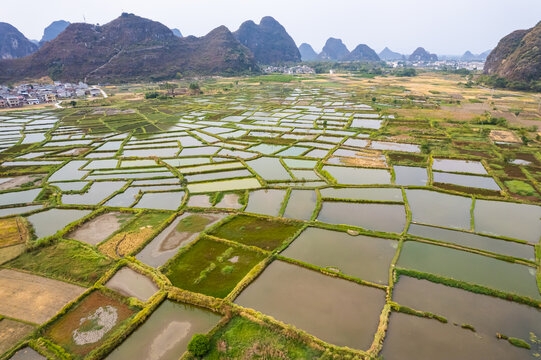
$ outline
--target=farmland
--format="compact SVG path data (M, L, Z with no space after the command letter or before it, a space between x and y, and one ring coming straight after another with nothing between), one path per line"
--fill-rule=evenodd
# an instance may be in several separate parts
M344 74L277 77L203 79L201 92L145 100L143 93L158 90L154 84L128 84L103 88L112 96L63 108L0 113L0 329L10 329L10 336L0 336L0 360L24 352L50 359L124 359L142 354L153 359L192 359L188 344L193 335L205 333L210 343L207 359L267 358L290 359L436 359L443 353L462 358L529 359L539 355L541 288L540 256L541 218L541 116L537 94L463 85L468 81L463 75L427 72L411 78L378 77L364 78Z

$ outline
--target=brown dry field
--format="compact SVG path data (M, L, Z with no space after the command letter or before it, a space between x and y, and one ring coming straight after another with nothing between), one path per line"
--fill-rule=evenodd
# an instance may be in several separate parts
M0 300L0 314L14 318L38 324L44 323L57 313L61 308L82 294L85 290L85 288L55 280L50 279L39 276L7 269L0 269Z
M25 175L13 177L12 179L1 184L0 185L0 190L4 190L13 189L17 188L24 184L31 182L35 182L44 177L46 175L42 175L39 174L35 175Z
M388 95L402 98L408 95L427 97L432 100L439 99L444 103L450 100L460 100L461 104L449 106L443 105L438 109L392 109L396 114L410 118L430 118L469 121L488 111L495 117L503 117L512 124L523 126L538 126L541 130L541 98L540 94L509 90L490 89L479 86L468 88L458 85L459 82L465 83L466 79L458 75L427 72L411 78L393 77L358 78L332 75L326 75L328 79L308 80L323 82L327 81L338 82L354 89L373 91ZM478 100L482 103L470 103L469 100ZM515 115L516 110L520 110L519 116Z
M28 324L23 323L15 321L8 319L2 319L0 322L0 355L8 350L18 342L33 331L34 327Z
M23 111L43 109L47 109L49 108L54 109L56 105L52 104L41 104L37 105L34 105L21 107L13 108L0 108L0 113L3 112Z
M511 131L499 130L492 130L490 133L490 137L493 141L504 142L508 142L519 143L523 142Z
M28 239L28 231L26 226L22 219L22 218L17 217L0 220L0 247L4 247L14 245L20 243L25 243Z
M120 228L125 220L129 218L130 215L119 212L110 212L101 215L85 223L81 226L67 235L67 237L73 239L95 245L103 241Z
M83 299L75 308L73 308L59 320L52 325L45 335L57 343L72 352L79 355L83 355L102 344L110 333L124 320L134 314L134 311L124 304L103 294L99 291L94 291ZM99 341L83 345L77 345L73 340L72 334L77 329L85 325L85 323L81 323L81 319L94 314L99 307L104 307L108 305L117 309L118 318L113 328L107 333Z
M148 239L155 229L150 226L140 228L138 232L122 232L115 235L105 243L99 246L98 250L104 254L112 258L116 258L123 257L130 254Z
M4 247L0 248L0 265L5 263L15 258L24 252L25 248L26 248L26 244L22 243L23 244L18 244L6 247Z

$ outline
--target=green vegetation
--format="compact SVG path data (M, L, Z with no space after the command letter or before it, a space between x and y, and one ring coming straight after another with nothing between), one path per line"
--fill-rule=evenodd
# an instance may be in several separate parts
M510 337L506 340L508 340L508 342L517 347L528 349L532 348L531 347L530 344L523 340L518 338Z
M233 359L254 358L251 355L256 348L258 353L257 358L264 359L297 359L302 360L319 359L323 351L312 348L295 338L271 329L266 325L253 322L238 316L230 320L228 324L219 330L212 336L210 344L210 351L203 359L222 359L226 358Z
M226 297L237 284L251 269L255 265L265 258L262 254L241 248L233 247L224 243L211 240L203 237L186 251L179 255L168 267L164 272L174 286L184 289L201 293L221 298Z
M190 232L195 233L203 231L210 222L210 219L196 214L190 215L180 220L175 229L180 232Z
M103 255L99 254L95 250L76 241L66 240L62 240L57 243L50 246L25 253L7 264L8 267L32 272L55 278L79 283L90 286L108 270L113 262Z
M509 180L504 182L504 183L509 190L513 193L523 196L533 196L537 195L537 193L533 187L529 184L523 181L517 180Z
M209 352L210 348L210 342L208 337L204 334L195 334L192 338L188 345L188 351L198 358L203 356L207 354Z
M253 83L271 82L286 83L292 82L296 78L294 75L272 74L268 74L270 75L266 75L254 77L249 78L245 80L246 82Z
M476 82L479 72L449 69L438 71L386 67L383 63L313 63L318 75L292 75L278 74L233 78L192 78L190 73L180 74L171 82L127 84L104 86L110 98L62 102L65 108L2 113L0 124L25 139L7 139L0 156L2 180L28 174L11 188L8 180L0 183L0 260L6 267L91 287L86 293L29 336L29 345L52 358L102 360L149 318L164 299L209 309L224 317L209 334L195 335L185 358L202 357L210 359L345 359L378 358L392 332L392 311L433 319L485 335L487 329L473 327L467 319L453 319L393 303L394 284L400 274L507 300L539 308L534 274L541 250L537 244L534 262L533 245L539 239L527 240L513 226L490 229L490 219L481 220L479 204L493 200L540 206L541 202L541 140L536 127L541 121L537 94L485 88ZM302 324L283 325L280 315L275 319L233 303L237 297L265 276L266 267L276 259L352 285L376 287L388 295L365 350L339 348L304 333ZM479 255L496 262L506 261L523 268L532 281L531 298L449 278L395 266L406 257L409 223L418 216L405 198L410 189L425 189L472 199L471 206L464 207L463 237L492 234L494 248L489 244L480 251L464 242L446 242L429 234L417 240ZM352 242L361 240L356 234L398 240L398 247L388 248L396 256L384 275L385 283L374 284L342 274L339 264L314 265L278 255L299 232L310 226L350 232ZM120 323L94 348L78 348L70 341L74 327L56 325L69 323L83 331L101 329L98 321L88 315L107 304L131 304L129 320ZM86 210L92 214L38 243L27 241L33 235L26 219L32 214L51 208ZM152 280L161 290L147 302L124 298L104 286L118 269L127 266ZM97 244L63 239L86 220L111 210L133 215ZM404 206L406 211L390 219L391 213L344 214L334 225L323 222L320 212L330 202ZM351 186L360 178L334 177L327 171L328 165L381 172L388 180ZM315 193L304 221L282 217L308 205L291 202L299 191ZM177 233L156 237L189 208L190 213L179 221L174 230L189 233L208 232L187 245ZM139 254L154 240L151 247L170 256L160 267L150 267ZM482 174L467 173L469 167L459 162L454 170L437 169L438 159L470 161L480 166ZM103 181L122 182L122 190L97 196L88 188ZM256 177L250 188L222 188L215 181ZM114 299L95 301L84 316L72 315L95 292ZM404 219L406 225L395 233L369 228L379 221L383 224ZM529 254L512 257L499 247L520 248ZM267 157L275 159L274 165L257 169L253 163ZM232 214L208 228L210 214ZM207 184L213 192L199 193L189 188L193 184ZM76 195L89 201L82 204L69 204L67 195ZM232 201L236 210L216 208L222 200ZM472 187L495 180L500 189ZM186 196L169 201L170 191L184 191ZM517 346L529 345L525 340L502 337ZM331 187L336 188L337 199L321 195ZM198 352L205 342L210 344L208 353ZM429 226L444 226L428 221L413 220ZM540 343L530 339L533 355ZM141 208L129 208L144 196ZM31 196L17 193L35 189ZM253 215L243 215L245 205ZM525 233L532 228L520 225ZM305 176L316 180L299 181ZM33 224L36 234L41 225Z
M285 241L291 238L303 225L293 222L288 223L280 221L275 221L267 219L242 215L238 215L212 232L211 235L221 238L235 241L250 246L256 246L267 251L271 251L282 245Z

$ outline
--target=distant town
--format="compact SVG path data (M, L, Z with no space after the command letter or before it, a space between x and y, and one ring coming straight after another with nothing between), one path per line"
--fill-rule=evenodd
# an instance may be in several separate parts
M106 96L100 88L93 86L92 87L80 81L78 84L70 83L55 82L52 84L39 84L35 83L18 85L13 87L9 87L0 85L0 108L16 108L26 106L53 103L57 103L63 100L81 98Z

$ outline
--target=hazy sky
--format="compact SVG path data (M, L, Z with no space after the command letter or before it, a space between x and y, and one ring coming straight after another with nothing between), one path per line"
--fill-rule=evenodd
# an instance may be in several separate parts
M382 1L348 0L159 0L152 1L130 0L54 0L42 1L33 0L25 2L2 1L0 21L13 24L30 39L41 39L44 27L55 20L62 19L72 22L82 22L85 16L87 22L104 24L119 16L122 11L129 12L158 21L172 28L178 27L183 34L201 36L220 25L225 25L234 32L242 22L249 19L259 22L260 17L267 15L273 16L282 24L297 43L309 42L317 52L322 48L327 38L331 36L341 38L351 51L358 43L366 43L378 52L386 46L401 53L410 53L418 46L424 46L428 51L440 54L461 54L467 50L477 53L493 48L501 37L514 30L532 27L541 19L541 0L455 0L451 1L435 0L386 0Z

